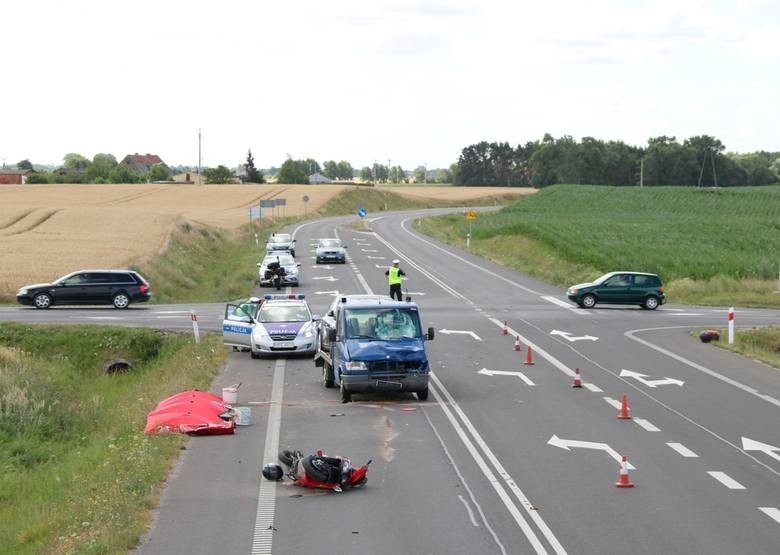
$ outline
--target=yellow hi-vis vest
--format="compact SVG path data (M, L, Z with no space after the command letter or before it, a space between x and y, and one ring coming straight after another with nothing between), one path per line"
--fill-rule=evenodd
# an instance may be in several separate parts
M388 284L391 285L397 284L401 284L402 282L401 276L399 275L400 269L396 267L390 267L388 275Z

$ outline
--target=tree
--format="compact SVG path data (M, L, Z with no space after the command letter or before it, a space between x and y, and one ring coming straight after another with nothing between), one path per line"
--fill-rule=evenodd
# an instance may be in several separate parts
M361 169L360 177L362 181L367 182L372 182L373 180L373 176L371 168L367 166L366 166Z
M338 165L334 160L324 161L323 168L323 174L333 180L339 179L339 170Z
M79 154L75 153L69 153L64 156L63 161L63 167L67 169L76 170L84 170L90 165L90 161L85 157Z
M109 171L108 182L111 183L140 183L144 181L143 177L128 166L124 165L117 165Z
M166 167L162 164L154 164L150 169L148 173L147 178L149 182L166 181L169 179L169 173Z
M337 175L338 179L351 181L354 176L354 171L350 163L345 161L340 161L337 166Z
M246 164L245 163L244 168L246 173L245 182L254 183L264 183L264 178L263 173L255 167L251 149L248 152Z
M118 165L116 158L111 154L99 153L94 156L92 161L87 170L87 181L94 183L103 183L108 182L110 171Z
M28 170L33 171L34 169L32 164L29 159L24 159L16 164L17 169L20 170Z
M212 184L223 184L230 183L235 179L232 171L223 165L220 165L215 168L209 168L204 170L203 173L207 180L207 183Z
M277 182L281 184L308 184L309 182L307 168L303 162L290 159L287 159L282 165L277 175Z

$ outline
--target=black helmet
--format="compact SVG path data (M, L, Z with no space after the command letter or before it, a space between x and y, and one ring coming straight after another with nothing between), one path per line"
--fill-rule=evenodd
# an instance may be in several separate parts
M280 481L283 477L283 472L282 467L278 464L272 463L268 463L263 467L262 472L263 476L267 479L273 481Z

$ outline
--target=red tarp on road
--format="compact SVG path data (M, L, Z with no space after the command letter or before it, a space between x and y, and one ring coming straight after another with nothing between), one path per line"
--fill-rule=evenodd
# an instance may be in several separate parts
M192 435L204 435L233 434L235 426L232 409L223 402L222 398L210 393L194 390L183 392L172 396L162 401L148 414L145 433L152 435L172 433L186 433Z

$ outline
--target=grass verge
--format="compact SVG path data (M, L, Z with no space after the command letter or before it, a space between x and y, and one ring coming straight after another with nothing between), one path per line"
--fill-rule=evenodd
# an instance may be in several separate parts
M780 370L780 327L774 326L763 328L736 329L734 333L734 344L729 345L727 341L727 328L716 329L720 335L720 340L712 342L711 344L743 355L766 364ZM694 333L697 337L704 329L697 329Z
M150 437L143 433L146 415L163 397L192 388L207 390L226 355L220 336L206 335L198 346L187 336L144 329L82 326L39 326L5 323L0 324L0 541L0 551L13 554L124 553L137 544L148 523L149 511L156 504L159 487L186 440L184 436ZM135 368L126 374L102 375L102 363L117 356L131 360Z

